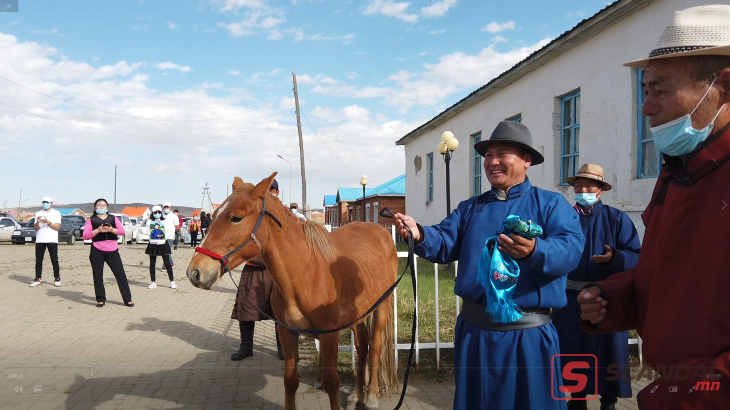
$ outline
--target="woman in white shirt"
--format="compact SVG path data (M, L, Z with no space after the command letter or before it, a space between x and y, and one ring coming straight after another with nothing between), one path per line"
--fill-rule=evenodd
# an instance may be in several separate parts
M174 281L173 270L168 256L172 253L169 243L165 238L165 233L171 229L173 233L175 228L171 217L178 217L174 215L166 219L163 215L162 209L158 204L152 207L152 213L147 223L147 228L150 235L149 243L145 252L150 258L150 271L151 283L147 288L154 289L157 287L156 280L155 268L157 256L161 256L170 281L170 288L176 289L177 287Z

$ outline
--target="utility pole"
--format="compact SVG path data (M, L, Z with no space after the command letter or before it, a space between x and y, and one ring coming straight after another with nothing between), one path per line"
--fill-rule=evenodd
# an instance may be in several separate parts
M293 72L293 79L296 113L298 132L299 139L300 157L301 168L302 184L302 201L301 208L306 210L306 183L305 170L304 153L302 131L301 127L300 114L300 110L299 106L297 85L296 78L296 74L297 73Z
M18 209L16 215L16 219L20 218L19 217L21 203L22 195L22 191L23 189L21 187L19 198L19 202Z
M117 167L115 164L115 168L114 187L114 205L115 213L119 212L118 211L117 206L117 197L116 193L117 181Z
M200 210L202 215L203 209L203 205L205 201L206 197L208 198L209 206L213 204L210 198L210 190L208 186L208 185L207 181L205 185L202 189L204 190L203 191L202 193L203 197L201 201L201 205Z

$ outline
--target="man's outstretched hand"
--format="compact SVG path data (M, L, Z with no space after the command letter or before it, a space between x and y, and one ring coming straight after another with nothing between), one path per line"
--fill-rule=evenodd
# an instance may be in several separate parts
M598 324L604 320L607 311L606 308L608 302L600 296L601 291L599 287L593 286L586 289L583 289L578 296L577 300L580 305L581 313L581 319L589 321L593 324Z
M413 235L414 243L419 244L421 241L420 232L418 228L415 220L411 217L400 213L396 213L394 217L396 227L396 231L402 238L407 238L407 233L406 226L410 229Z

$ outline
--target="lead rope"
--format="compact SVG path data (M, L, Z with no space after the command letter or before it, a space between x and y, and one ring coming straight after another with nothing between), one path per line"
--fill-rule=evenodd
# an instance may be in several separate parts
M416 333L417 295L414 259L414 249L415 245L412 232L408 226L403 225L407 233L408 255L408 261L405 268L396 281L367 312L357 319L347 324L334 329L302 329L289 326L279 321L259 308L257 304L251 301L235 281L232 275L232 271L228 267L228 256L232 255L230 252L227 256L218 258L234 284L238 292L263 315L277 324L294 332L315 335L333 333L350 327L355 323L366 317L380 305L395 289L403 277L406 271L410 270L411 274L414 306L411 341L406 370L404 374L403 386L399 401L394 410L398 410L402 406L405 396L415 348ZM394 213L387 207L380 210L380 216L387 218L394 218ZM207 255L216 258L216 254L201 248L197 248ZM243 244L233 251L234 252L242 248ZM262 218L265 212L263 209L260 218ZM244 245L251 240L249 238ZM256 227L258 229L259 220ZM251 237L255 237L254 232Z

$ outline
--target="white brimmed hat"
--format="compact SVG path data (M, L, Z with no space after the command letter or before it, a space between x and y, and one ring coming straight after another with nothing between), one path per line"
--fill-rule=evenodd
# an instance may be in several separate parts
M152 207L152 213L157 212L162 212L162 208L158 205L156 205Z
M603 185L603 190L608 191L612 189L612 185L606 182L603 169L601 166L594 164L583 164L576 175L571 177L567 177L564 181L570 185L570 186L574 186L575 180L578 178L583 178L592 179L601 182Z
M636 60L623 65L633 68L645 68L651 60L667 58L704 55L725 55L730 56L730 5L709 5L695 7L675 12L672 21L664 30L654 50L651 51L648 58Z
M171 207L171 206L170 202L165 202L163 205L163 207Z
M51 203L53 202L51 197L49 196L47 196L42 198L42 202L46 202Z

